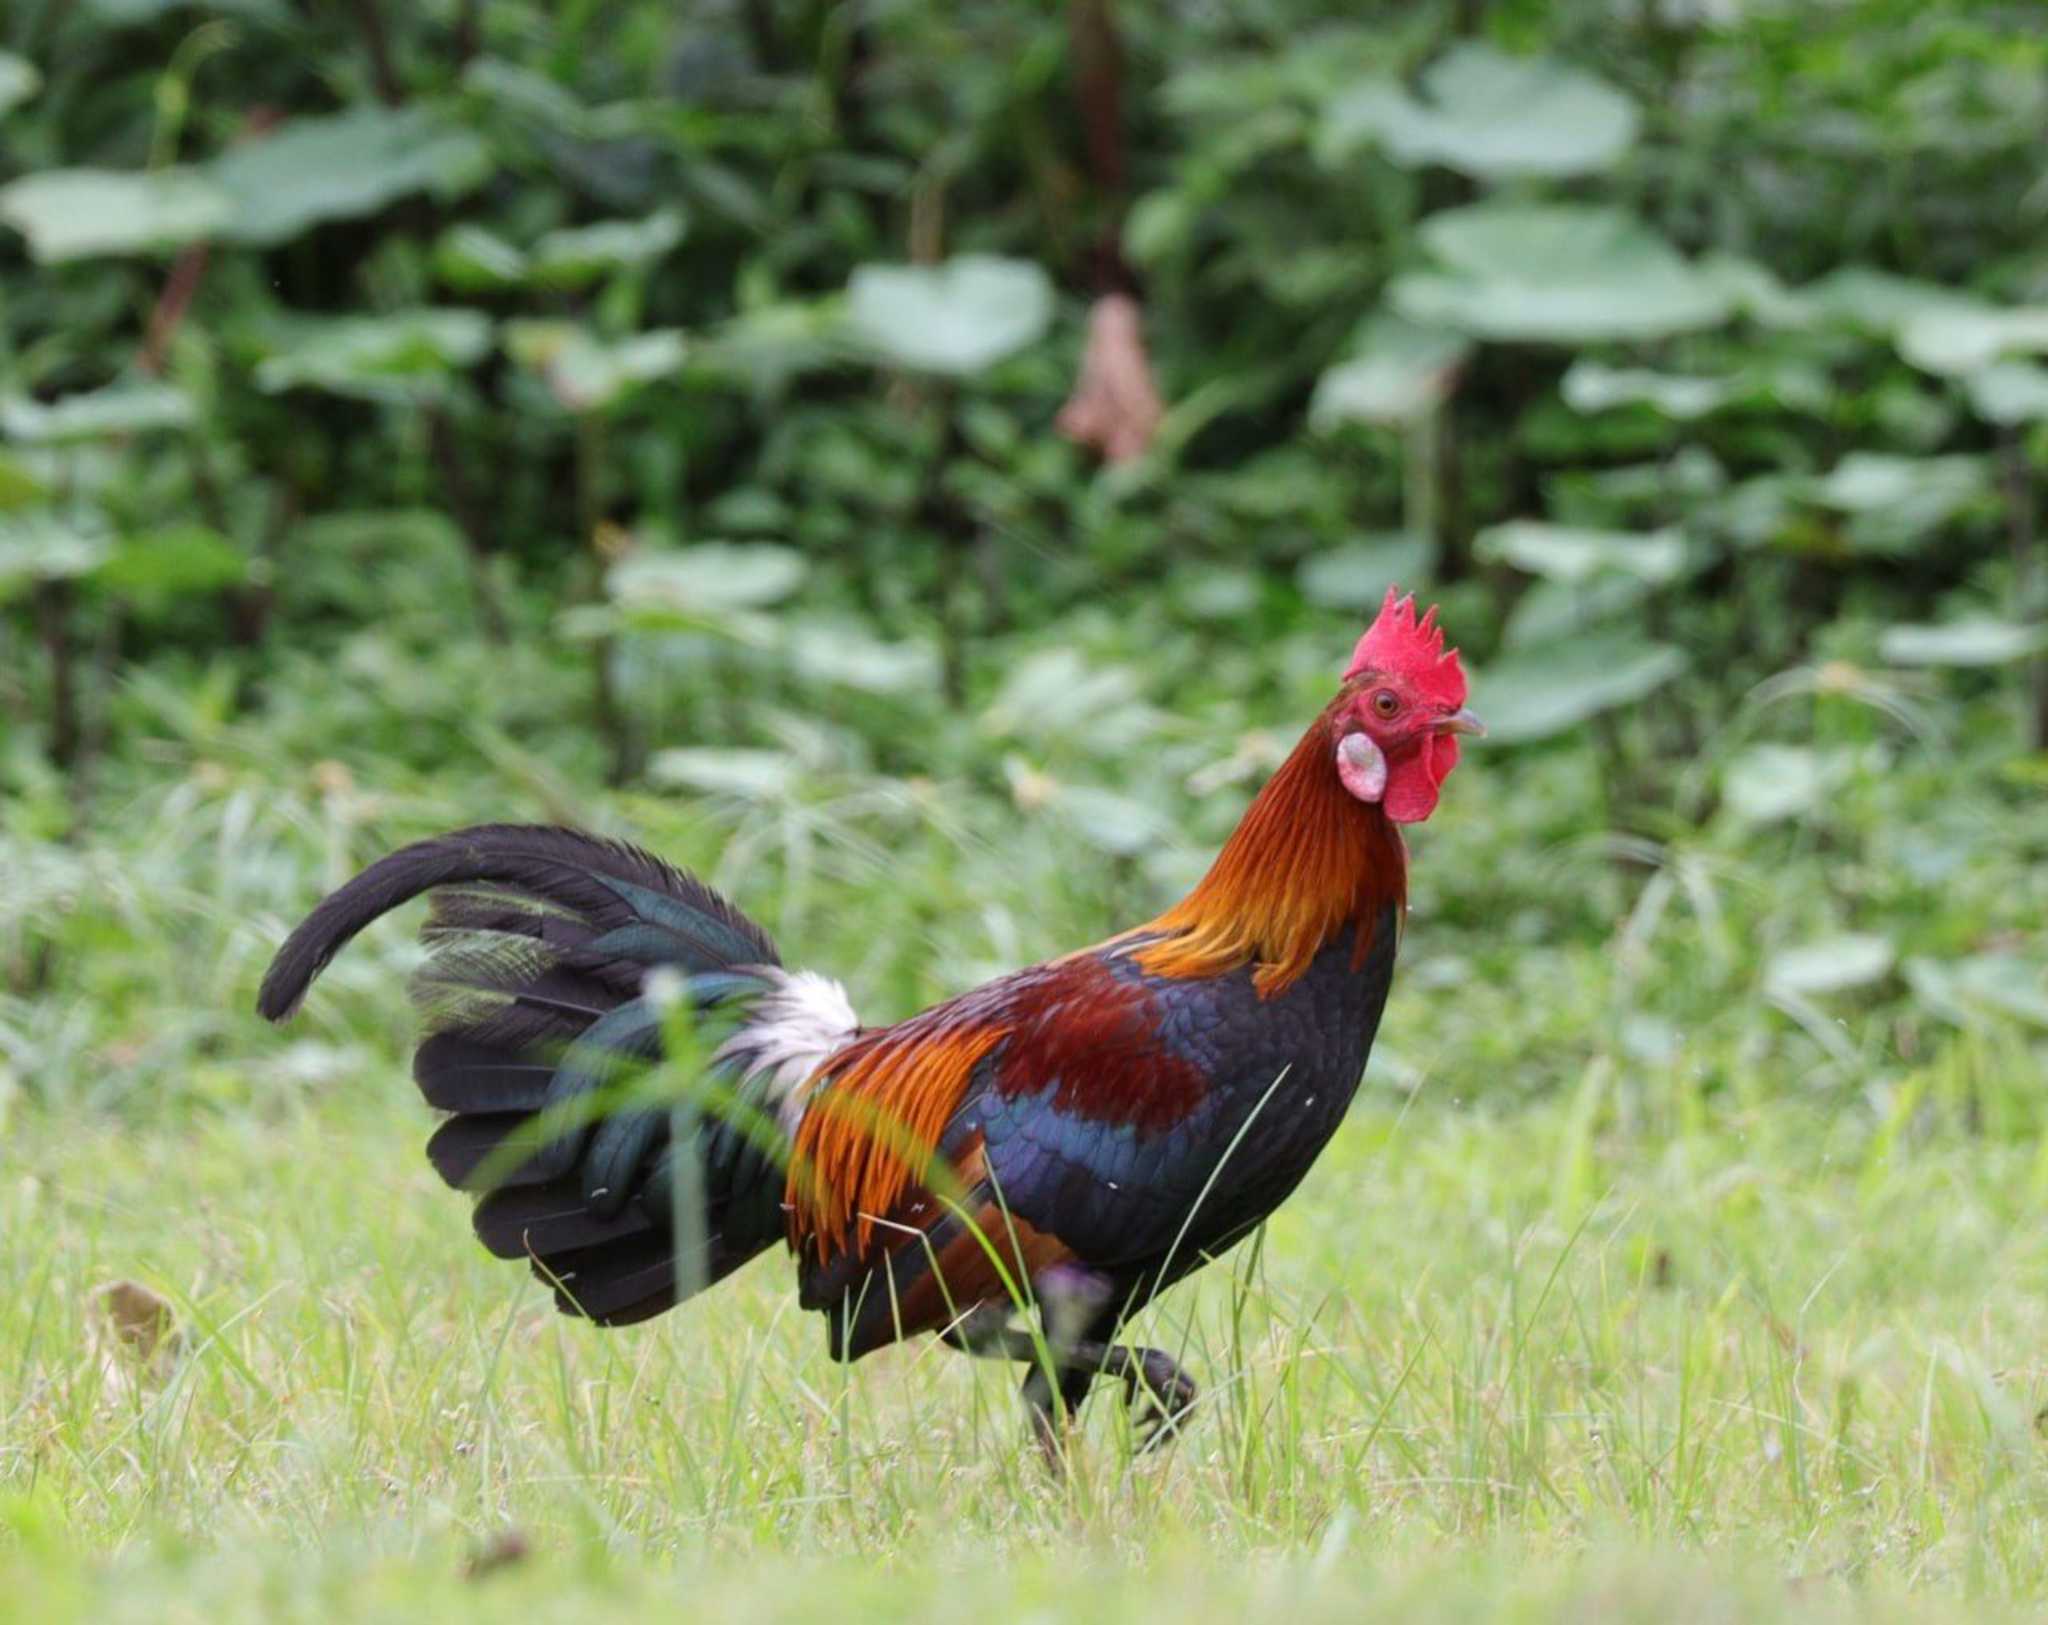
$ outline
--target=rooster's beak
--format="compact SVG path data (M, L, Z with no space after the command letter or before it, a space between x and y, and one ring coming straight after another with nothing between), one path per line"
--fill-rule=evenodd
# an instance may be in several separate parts
M1457 735L1464 735L1477 738L1484 737L1486 733L1485 725L1470 709L1462 708L1438 721L1437 731Z

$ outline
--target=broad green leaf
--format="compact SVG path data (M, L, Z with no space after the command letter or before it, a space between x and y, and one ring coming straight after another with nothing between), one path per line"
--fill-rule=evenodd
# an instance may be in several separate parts
M1752 746L1729 761L1722 772L1722 794L1727 811L1740 822L1761 825L1813 812L1851 776L1855 762L1850 752L1840 749L1823 751L1808 747L1766 743Z
M34 96L40 86L41 76L33 64L23 57L0 50L0 117Z
M787 645L796 671L809 680L838 684L866 693L897 694L931 691L939 676L939 662L932 648L920 643L880 641L853 622L806 622L792 628Z
M757 394L778 393L796 374L845 360L848 350L842 313L836 299L807 302L792 301L763 306L737 315L691 346L689 364L693 370L743 383Z
M608 595L628 615L654 618L673 617L684 624L712 620L726 612L756 609L784 600L800 586L807 572L807 560L792 549L768 543L709 543L683 548L641 547L611 568L606 583Z
M1914 318L1945 311L1969 312L1983 309L1979 302L1953 289L1860 265L1843 266L1804 286L1792 295L1809 320L1890 337Z
M1396 426L1413 421L1436 409L1452 392L1458 371L1472 351L1470 338L1446 329L1421 327L1387 313L1373 316L1346 359L1327 369L1318 380L1309 410L1310 426L1321 433L1351 422Z
M1826 475L1805 483L1809 499L1851 516L1848 539L1858 549L1876 552L1904 552L1927 544L1967 507L1990 494L1989 478L1981 458L1961 454L1916 458L1869 452L1851 452Z
M1686 422L1708 415L1736 396L1738 387L1729 380L1676 375L1638 368L1617 368L1581 358L1569 368L1560 384L1562 398L1575 412L1592 413L1634 404L1646 404L1668 417Z
M795 758L783 752L763 749L672 748L656 752L648 763L648 773L653 782L754 801L774 801L786 798L801 780L801 766Z
M1973 1025L1989 1012L2011 1017L2048 1029L2048 971L2039 963L2012 954L1986 953L1949 961L1918 957L1907 960L1902 970L1917 997L1960 1025Z
M405 403L436 399L445 391L450 374L478 362L491 346L491 322L480 311L430 307L371 317L300 318L281 329L270 355L258 365L255 376L259 388L272 393L303 387L366 400Z
M641 385L680 373L689 356L684 336L674 329L651 330L614 342L606 342L578 323L558 321L515 321L505 324L505 348L517 363L541 374L558 404L574 413L605 410Z
M2048 648L2048 626L2020 624L1983 616L1937 624L1902 624L1886 628L1879 640L1881 658L1895 665L1962 667L2003 664L2026 658Z
M104 514L86 505L74 505L63 508L37 508L0 513L0 602L39 582L66 579L89 574L104 562L113 544L112 528Z
M663 209L639 221L610 221L548 232L534 244L529 254L531 279L540 286L561 289L579 288L617 271L652 263L677 245L684 236L684 216L675 209Z
M1172 579L1176 608L1195 620L1227 622L1238 621L1256 611L1261 595L1260 577L1254 571L1224 568L1214 568L1195 571L1177 570Z
M1072 648L1057 646L1034 652L1015 664L980 721L983 729L996 736L1076 743L1104 753L1129 748L1156 730L1156 717L1140 700L1141 688L1133 672L1121 667L1093 667Z
M1639 116L1633 99L1595 75L1549 58L1510 56L1480 42L1454 45L1421 75L1421 96L1411 96L1394 80L1372 80L1352 87L1329 103L1316 146L1324 161L1340 159L1362 145L1375 144L1395 163L1409 168L1438 163L1489 182L1527 176L1570 176L1608 168L1629 150L1636 136Z
M1691 267L1661 236L1619 210L1590 206L1487 203L1441 213L1428 218L1419 235L1443 269L1396 276L1390 290L1394 306L1417 323L1446 326L1495 340L1568 344L1661 337L1718 325L1732 310L1730 293Z
M21 509L45 500L51 488L25 458L0 454L0 513Z
M538 71L489 56L480 56L463 71L463 89L518 119L538 124L577 140L594 139L599 133L591 111L555 80Z
M1480 673L1474 684L1473 707L1485 718L1491 739L1508 743L1553 737L1606 710L1636 702L1683 673L1689 664L1685 652L1673 645L1650 642L1620 631L1582 636L1544 648L1520 649Z
M1360 612L1377 610L1389 586L1413 587L1429 579L1434 563L1434 546L1428 538L1396 532L1322 550L1303 560L1295 576L1302 594L1312 603L1331 609Z
M1765 990L1773 995L1802 997L1841 991L1878 982L1890 973L1897 956L1893 942L1886 936L1863 933L1847 933L1776 952L1767 962L1764 975Z
M1710 251L1694 262L1695 272L1726 295L1736 313L1747 316L1768 329L1795 330L1812 326L1818 317L1816 311L1769 268L1746 257Z
M1963 382L1975 414L1988 422L2008 426L2024 423L2048 421L2048 368L2033 362L2001 361L1969 375Z
M2012 356L2048 352L2048 307L2006 309L1957 305L1925 309L1910 315L1899 326L1895 341L1902 358L1923 370L1946 376L1971 375Z
M903 368L957 377L978 373L1041 339L1050 324L1053 306L1052 286L1042 268L1030 262L964 254L937 266L870 265L857 268L848 286L847 315L851 334L879 359Z
M1079 837L1097 849L1118 856L1133 856L1170 839L1173 832L1168 820L1152 807L1130 796L1099 787L1061 785L1052 801L1054 809Z
M1686 550L1682 533L1670 528L1643 533L1600 530L1521 520L1489 527L1477 534L1473 546L1478 557L1563 582L1581 582L1610 571L1626 573L1649 583L1663 583L1675 579L1684 569Z
M247 560L227 538L207 526L186 523L124 538L94 573L97 583L120 596L153 603L217 590L243 580L247 573Z
M493 168L490 152L477 135L418 105L395 109L365 104L338 115L294 119L271 136L232 147L209 165L210 180L233 200L233 213L218 234L226 240L257 247L284 243L319 222L368 216L407 196L424 191L446 202L481 185Z
M442 282L463 293L498 291L523 285L529 269L526 255L514 245L480 226L468 223L455 225L442 233L434 248L434 268Z
M117 435L187 427L197 419L190 396L175 386L159 382L131 382L66 396L46 405L20 396L0 397L0 433L13 440L45 444L81 441Z
M0 189L0 218L26 236L32 256L44 265L95 256L142 254L172 249L214 233L233 216L233 200L205 174L191 169L171 168L145 173L76 168L50 170L25 176Z
M1604 625L1613 625L1645 599L1653 589L1653 583L1637 575L1609 571L1583 581L1540 578L1518 599L1503 631L1502 646L1512 649L1540 646Z

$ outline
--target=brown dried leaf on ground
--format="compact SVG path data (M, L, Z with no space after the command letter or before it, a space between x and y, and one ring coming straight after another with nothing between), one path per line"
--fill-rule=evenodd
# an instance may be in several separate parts
M169 1374L183 1348L184 1338L170 1303L148 1288L130 1280L120 1280L98 1287L90 1297L89 1340L99 1358L109 1394L126 1394L139 1379L160 1381Z
M1143 343L1141 306L1129 296L1119 293L1098 298L1091 312L1088 340L1077 385L1055 422L1059 432L1077 443L1093 447L1109 462L1126 462L1144 454L1165 414Z

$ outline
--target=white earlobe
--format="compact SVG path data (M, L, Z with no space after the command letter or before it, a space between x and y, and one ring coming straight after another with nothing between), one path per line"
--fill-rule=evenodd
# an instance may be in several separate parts
M1361 731L1346 735L1339 743L1336 754L1339 777L1348 792L1364 803L1379 803L1386 789L1388 770L1386 759L1376 744Z

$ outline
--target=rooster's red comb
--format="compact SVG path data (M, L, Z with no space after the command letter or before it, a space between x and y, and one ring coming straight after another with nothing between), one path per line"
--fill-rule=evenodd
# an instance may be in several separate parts
M1404 597L1391 585L1377 617L1358 643L1345 674L1346 681L1368 670L1404 680L1426 699L1453 708L1463 706L1468 688L1456 649L1446 650L1443 630L1437 623L1437 609L1434 605L1418 619L1412 594Z

